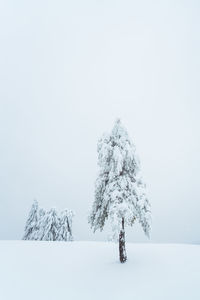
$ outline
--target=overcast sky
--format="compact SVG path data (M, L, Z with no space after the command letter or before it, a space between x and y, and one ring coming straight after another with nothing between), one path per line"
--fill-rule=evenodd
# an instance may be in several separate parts
M132 1L91 1L44 1L0 0L0 239L18 239L22 237L26 218L35 197L45 209L56 207L60 210L66 207L73 209L76 214L74 221L74 236L76 240L105 240L108 232L93 234L87 223L87 216L94 198L94 184L97 172L97 158L96 147L97 141L103 132L111 130L116 117L120 117L134 142L141 161L143 175L147 184L149 198L152 205L153 223L151 242L200 242L200 189L199 185L200 163L200 119L200 1ZM147 241L141 229L137 226L127 231L127 241Z

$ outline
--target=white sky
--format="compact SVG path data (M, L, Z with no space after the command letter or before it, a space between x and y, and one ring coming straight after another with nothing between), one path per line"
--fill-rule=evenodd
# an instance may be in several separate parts
M96 144L98 139L104 131L110 130L116 117L120 117L135 143L141 162L144 177L147 183L149 197L152 204L153 220L152 242L200 242L200 193L199 184L200 162L199 156L200 150L199 116L200 110L200 1L125 1L38 1L4 1L0 0L0 239L21 239L26 218L34 197L46 210L55 205L59 210L68 207L75 211L74 228L75 239L105 239L108 232L93 235L87 223L87 215L93 200L94 186L97 170ZM141 230L136 227L128 230L127 241L146 241Z

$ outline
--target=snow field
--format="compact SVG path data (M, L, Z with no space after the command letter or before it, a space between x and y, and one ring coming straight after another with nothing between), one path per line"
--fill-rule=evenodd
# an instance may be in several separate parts
M65 299L74 300L78 300L82 299L87 300L127 299L144 300L162 300L168 299L173 300L185 299L196 300L200 300L200 246L196 245L166 244L139 244L127 243L127 249L128 261L124 264L120 264L118 258L118 244L103 242L55 242L33 241L0 241L0 300L60 300Z

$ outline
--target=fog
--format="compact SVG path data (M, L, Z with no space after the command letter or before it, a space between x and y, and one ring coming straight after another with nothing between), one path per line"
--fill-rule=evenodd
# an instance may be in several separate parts
M135 145L141 161L142 173L147 185L148 196L151 203L153 220L150 242L171 242L200 243L200 192L199 185L200 163L199 155L200 151L199 115L200 111L200 6L199 1L79 1L9 1L0 1L0 239L21 239L27 215L34 199L38 200L40 205L46 209L53 207L61 210L67 207L75 211L74 225L74 240L106 240L108 232L107 227L103 233L93 234L87 222L87 217L94 198L94 184L98 170L96 144L103 132L111 130L116 118L120 117ZM148 242L139 226L135 226L127 231L127 240L135 242Z

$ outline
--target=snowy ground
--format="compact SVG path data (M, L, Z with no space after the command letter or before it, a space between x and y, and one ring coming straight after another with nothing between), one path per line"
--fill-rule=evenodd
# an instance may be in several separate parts
M63 300L61 299L78 300L100 300L111 299L160 300L168 299L173 300L179 300L188 299L193 300L200 299L200 246L194 245L142 244L127 244L128 260L126 264L119 264L118 259L117 244L98 242L41 242L19 241L0 241L0 300Z

